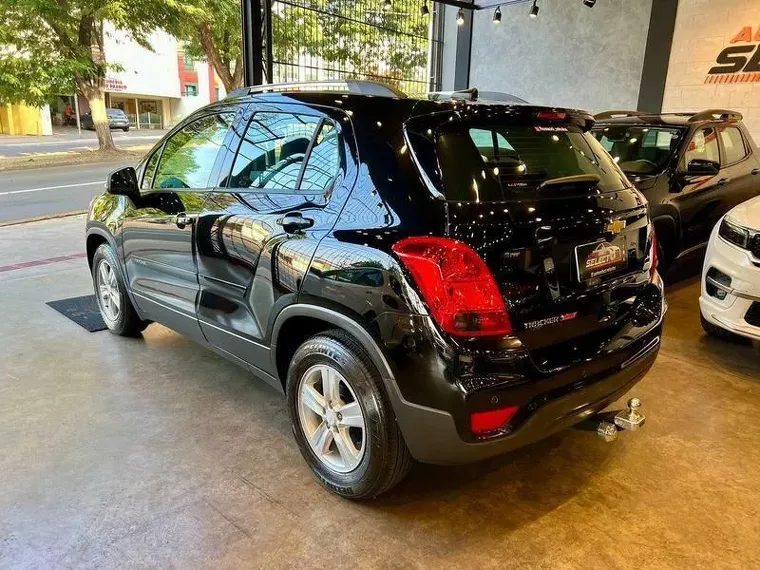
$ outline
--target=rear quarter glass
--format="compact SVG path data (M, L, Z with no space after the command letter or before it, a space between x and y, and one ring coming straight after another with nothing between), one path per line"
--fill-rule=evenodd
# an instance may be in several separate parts
M560 121L541 122L528 120L523 116L520 121L511 120L505 115L460 118L454 113L440 113L411 119L406 123L406 135L416 163L435 190L451 201L468 202L486 202L510 200L538 194L548 197L564 192L615 192L631 186L628 180L609 155L592 135L573 123Z

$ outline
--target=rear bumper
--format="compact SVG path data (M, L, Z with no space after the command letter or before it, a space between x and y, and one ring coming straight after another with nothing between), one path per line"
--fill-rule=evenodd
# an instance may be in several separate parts
M486 459L532 443L580 422L605 408L624 395L645 376L653 364L659 351L664 319L667 308L662 292L661 282L658 278L655 284L660 293L654 321L640 327L626 325L593 356L576 360L575 364L542 371L524 349L489 354L486 359L490 367L485 375L462 376L462 354L441 343L424 351L419 343L417 358L395 359L396 366L406 361L406 369L394 371L395 378L388 387L398 424L413 457L422 462L438 464L462 464ZM507 426L483 439L471 433L470 417L473 412L500 408L517 405L518 411Z
M647 374L660 350L661 323L647 337L637 353L610 369L584 379L583 386L557 397L551 397L540 405L511 433L481 442L466 442L459 436L454 419L449 413L403 401L397 392L396 415L409 450L414 458L422 462L437 464L461 464L474 462L498 455L532 443L576 424L600 411L625 394Z

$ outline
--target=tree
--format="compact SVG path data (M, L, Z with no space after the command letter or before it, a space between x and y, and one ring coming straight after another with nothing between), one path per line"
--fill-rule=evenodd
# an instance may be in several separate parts
M147 35L155 29L165 27L170 14L164 0L1 0L0 5L0 71L0 102L24 102L31 105L41 105L51 94L72 92L74 87L89 102L100 150L115 150L108 123L105 104L105 79L108 68L104 51L104 25L107 20L117 29L126 31L135 41L149 49Z
M239 0L191 0L174 5L175 15L169 21L168 31L185 42L185 52L192 57L208 61L214 69L228 92L243 86L242 41L240 4Z
M325 76L309 78L318 79L345 77L371 77L401 86L402 80L415 74L424 75L428 52L428 19L419 18L419 0L394 0L392 10L384 11L378 1L358 0L351 2L328 0L298 0L292 3L281 3L273 0L272 25L272 49L275 66L273 82L301 79L293 73L306 57L321 61ZM186 42L188 55L205 58L214 68L228 92L243 86L241 21L239 0L189 0L178 5L168 31ZM393 30L404 30L402 35Z

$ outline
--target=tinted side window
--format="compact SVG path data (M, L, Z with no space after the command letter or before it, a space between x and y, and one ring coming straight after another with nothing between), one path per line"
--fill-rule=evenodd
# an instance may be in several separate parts
M725 152L725 164L733 164L745 158L748 154L742 135L739 129L735 127L729 127L721 130L720 133Z
M144 190L151 188L157 164L162 152L162 148L160 146L148 160L145 166L142 180L140 188Z
M246 188L295 190L307 151L320 121L317 117L274 112L258 112L253 117L247 128L233 165L229 188Z
M708 160L720 164L720 157L717 139L717 134L714 128L705 128L695 133L685 155L686 166L693 160L697 159L702 160Z
M157 188L206 188L212 170L229 128L234 118L234 113L228 112L201 117L190 123L167 140L160 160L152 187Z
M340 166L340 134L332 122L324 122L315 140L305 168L303 178L299 190L305 192L315 192L322 193L328 189L338 174Z

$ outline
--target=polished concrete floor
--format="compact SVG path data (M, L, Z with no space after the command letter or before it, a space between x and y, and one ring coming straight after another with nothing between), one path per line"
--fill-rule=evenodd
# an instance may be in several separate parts
M633 393L642 399L649 420L642 432L622 434L615 443L605 444L588 432L569 430L528 448L486 463L458 468L417 466L397 489L376 501L358 504L335 498L314 482L293 443L282 398L234 366L160 326L151 326L141 340L124 340L103 332L90 334L44 305L46 301L89 293L91 286L83 258L9 270L10 265L82 252L82 218L72 218L0 229L0 568L56 569L63 568L320 568L551 569L600 568L760 568L760 350L714 341L703 336L698 319L698 283L692 279L670 287L670 310L663 347L655 367Z

